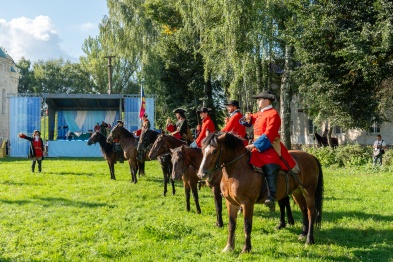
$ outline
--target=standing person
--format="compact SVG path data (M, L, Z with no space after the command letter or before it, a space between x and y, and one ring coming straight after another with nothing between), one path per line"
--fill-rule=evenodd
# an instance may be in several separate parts
M177 121L175 125L176 127L175 131L170 134L173 135L173 136L187 143L188 146L190 142L188 140L188 132L189 128L187 120L185 114L186 110L185 110L181 108L177 108L172 112L176 114Z
M243 116L240 111L240 107L238 101L234 100L230 100L229 102L224 104L227 108L229 115L225 124L221 131L226 132L230 132L243 139L245 147L248 143L247 139L245 139L246 135L246 128L239 122L242 117L243 119Z
M174 132L175 132L176 128L176 126L172 123L172 119L169 117L168 116L166 123L166 131L170 134Z
M382 158L384 153L387 148L387 146L384 140L382 140L382 138L380 134L377 135L377 140L374 142L373 147L373 165L377 165L377 161L379 165L382 165Z
M35 166L37 161L38 163L38 172L42 172L42 162L44 154L45 148L44 150L44 145L43 141L40 136L41 135L40 131L36 130L33 131L33 136L31 137L27 136L23 133L19 133L19 137L30 141L30 145L28 157L32 159L31 169L33 173L35 170Z
M209 113L211 110L210 108L202 107L196 111L198 112L202 121L201 131L198 137L190 146L193 147L201 147L202 145L202 140L206 137L212 132L215 132L215 127L213 122L209 115Z
M257 104L260 111L254 114L246 114L244 120L242 119L241 123L246 126L253 125L254 129L254 143L245 147L252 152L251 154L250 163L257 168L261 167L267 179L269 189L268 196L264 204L272 210L275 208L276 188L277 176L280 169L288 170L288 167L280 157L282 157L291 169L295 166L295 162L285 146L280 141L279 130L281 126L281 120L278 112L273 108L272 103L275 99L275 96L269 91L264 91L259 94L251 97L257 100Z

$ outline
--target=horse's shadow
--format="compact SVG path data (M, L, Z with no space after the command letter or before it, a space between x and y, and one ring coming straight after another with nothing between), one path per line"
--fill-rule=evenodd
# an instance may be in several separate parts
M64 198L39 197L34 197L34 198L26 200L0 200L0 202L8 204L26 205L29 204L37 204L41 205L45 207L54 206L70 206L84 208L88 208L107 207L114 208L115 206L114 205L110 205L103 203L86 202L82 201L75 201Z

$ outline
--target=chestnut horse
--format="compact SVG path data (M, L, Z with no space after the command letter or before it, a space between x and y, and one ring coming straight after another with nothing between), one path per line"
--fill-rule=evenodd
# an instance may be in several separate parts
M202 152L200 148L191 148L184 145L172 150L172 163L173 165L172 178L179 181L183 177L184 184L189 183L193 191L194 200L198 198L197 192L193 187L193 183L188 182L200 179L197 176L197 172L200 166L203 156ZM220 185L222 174L219 170L215 176L213 181L207 181L207 185L212 188L214 199L217 219L216 224L217 227L223 227L222 210L222 199ZM278 201L280 208L280 224L275 228L280 229L286 227L285 214L285 210L287 211L288 223L291 225L295 224L290 206L289 197L287 196ZM190 195L188 190L188 195L186 194L186 200L189 208L189 201Z
M146 154L150 149L156 140L160 133L156 131L144 128L143 128L140 136L137 149L140 161L144 161L151 158L147 157L146 158ZM163 195L166 196L167 190L167 185L169 182L172 171L171 155L168 153L161 155L157 157L162 169L164 178L164 191ZM174 180L171 180L173 196L175 193Z
M97 131L95 131L88 140L87 143L89 146L98 142L99 144L104 157L107 161L109 167L111 178L111 179L115 180L115 173L114 166L117 162L117 152L114 151L111 143L107 143L106 138L107 140L107 137L101 133Z
M123 127L116 125L111 131L107 138L107 142L112 143L116 139L118 139L121 146L124 152L125 157L128 161L130 167L132 182L137 184L137 173L139 168L139 175L144 175L144 163L137 160L137 140L132 133Z
M228 238L226 246L223 251L229 251L234 249L237 214L240 205L243 209L245 241L242 252L247 252L251 251L251 233L254 207L254 203L264 203L268 194L265 180L259 172L254 171L253 167L249 163L249 153L244 146L243 141L230 133L218 133L211 133L204 141L202 149L203 157L197 176L201 179L213 180L217 170L222 170L221 189L223 195L226 199L226 203L229 217L228 232ZM321 166L318 160L312 155L305 152L294 150L289 150L290 154L296 161L300 169L300 173L296 174L297 179L289 175L287 183L284 176L279 174L277 180L277 200L281 199L291 193L295 201L299 206L303 216L303 223L302 232L298 239L304 239L306 236L306 244L314 244L314 225L319 229L321 224L322 214L323 184L323 176Z

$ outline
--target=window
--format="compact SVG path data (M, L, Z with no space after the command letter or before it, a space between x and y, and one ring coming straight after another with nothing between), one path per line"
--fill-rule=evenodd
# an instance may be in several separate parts
M380 126L378 124L374 123L373 124L373 125L369 127L369 133L380 133Z
M343 132L341 127L339 126L335 126L334 128L335 134L342 134Z
M3 89L2 91L1 104L2 110L2 114L5 114L6 112L6 89Z
M314 126L313 120L309 119L308 120L308 133L310 134L314 134L316 129L315 124Z

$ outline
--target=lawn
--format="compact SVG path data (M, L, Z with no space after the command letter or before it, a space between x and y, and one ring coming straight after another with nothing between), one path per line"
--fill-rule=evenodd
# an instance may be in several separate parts
M130 183L128 164L116 164L116 181L111 180L106 162L102 159L44 159L42 173L30 173L30 160L17 158L2 158L0 162L0 206L0 261L279 261L393 261L393 175L387 171L366 166L355 168L324 168L325 189L322 224L321 230L315 233L316 245L306 246L297 238L301 231L301 215L298 207L291 201L296 222L294 226L278 231L273 229L278 223L278 212L269 213L267 206L257 205L255 209L252 237L252 253L240 254L244 242L243 221L239 218L236 236L236 247L232 253L221 253L227 238L227 218L225 206L224 228L215 227L215 212L212 194L210 188L203 188L199 191L202 214L196 214L194 203L191 199L191 212L186 212L183 187L181 181L176 184L176 195L163 196L162 174L157 161L146 162L146 176L140 178L137 184Z

